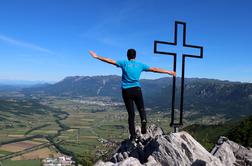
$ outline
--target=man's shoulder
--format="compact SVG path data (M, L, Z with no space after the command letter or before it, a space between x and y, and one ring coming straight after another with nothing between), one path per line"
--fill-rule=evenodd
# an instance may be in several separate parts
M116 62L123 62L124 63L128 61L126 60L116 60Z
M139 62L137 63L141 66L143 71L148 71L150 69L149 65L144 64L146 63Z
M116 63L117 66L120 67L124 66L124 65L126 62L126 60L117 60Z
M139 65L142 66L146 66L146 64L142 62L134 60L135 61L125 60L117 60L116 63L119 64L130 64L134 63Z
M145 66L146 64L142 62L138 61L136 61L136 63L142 66Z

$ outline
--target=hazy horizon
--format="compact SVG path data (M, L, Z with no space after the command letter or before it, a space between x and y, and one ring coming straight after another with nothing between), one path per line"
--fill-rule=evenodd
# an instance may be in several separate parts
M59 82L63 80L67 77L78 77L76 76L83 77L88 77L105 76L116 76L121 77L121 75L118 75L114 74L112 75L79 75L71 75L61 78L63 79L55 80L27 80L9 79L0 79L0 85L28 85L43 84L50 83L48 84L53 84ZM224 81L234 82L247 83L252 83L252 82L241 81L237 80L233 80L221 79L216 78L198 77L186 77L184 78L199 79L208 79ZM169 76L162 76L164 77L150 78L140 78L143 79L154 80L167 77L171 77Z

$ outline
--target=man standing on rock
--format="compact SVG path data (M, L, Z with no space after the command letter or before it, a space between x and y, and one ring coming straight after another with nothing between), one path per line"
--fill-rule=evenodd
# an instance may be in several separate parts
M136 51L133 49L128 49L127 54L127 56L128 60L123 60L117 61L99 56L94 52L93 51L89 51L93 58L95 58L107 63L112 64L122 69L122 82L121 86L122 90L122 95L128 114L128 120L130 136L130 140L132 141L136 141L135 122L134 102L139 112L141 120L141 133L144 134L146 133L146 126L147 122L146 113L144 108L144 104L139 80L141 72L144 71L148 71L152 72L163 73L171 75L176 76L176 72L158 68L150 67L142 63L135 60L136 56Z

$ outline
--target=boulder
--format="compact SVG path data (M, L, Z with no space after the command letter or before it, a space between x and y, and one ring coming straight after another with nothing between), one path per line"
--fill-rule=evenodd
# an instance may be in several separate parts
M228 138L221 136L223 137L220 137L216 144L211 153L215 156L220 159L220 160L224 165L245 166L252 166L252 150L244 147L230 140L228 140Z

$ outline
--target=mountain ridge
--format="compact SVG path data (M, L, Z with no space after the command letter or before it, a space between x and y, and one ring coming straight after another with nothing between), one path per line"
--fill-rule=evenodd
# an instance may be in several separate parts
M230 115L233 117L251 114L252 102L252 83L245 83L216 80L217 79L197 78L185 78L184 107L186 111L197 111L206 113L212 115L216 115L216 113ZM110 75L108 76L69 76L56 83L36 88L28 88L24 90L27 94L41 93L47 95L69 97L109 97L114 101L122 101L121 94L121 76ZM152 80L146 79L141 79L141 84L146 107L156 107L160 110L166 110L171 106L172 83L172 78L170 77L161 78ZM176 98L179 102L179 88L176 91ZM177 85L180 86L181 81L177 80Z

